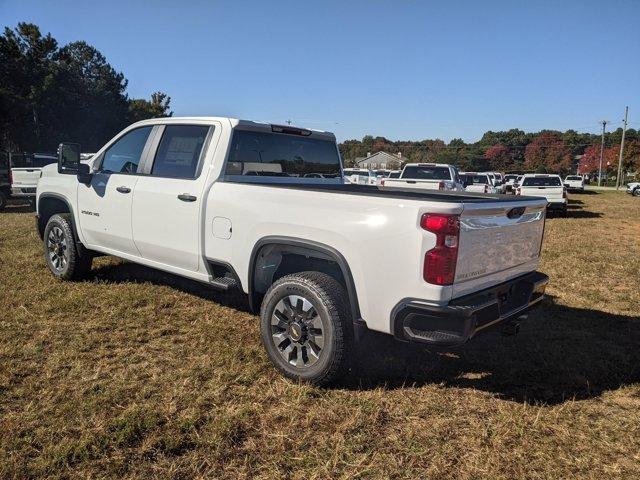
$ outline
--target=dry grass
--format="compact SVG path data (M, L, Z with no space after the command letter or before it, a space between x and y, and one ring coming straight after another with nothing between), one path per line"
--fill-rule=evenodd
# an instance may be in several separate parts
M452 353L430 353L376 337L368 338L359 357L368 373L355 374L338 388L324 390L285 381L270 367L259 343L257 318L248 312L243 296L215 294L204 286L107 258L98 259L88 282L58 283L46 270L32 215L15 206L0 215L0 471L0 478L48 477L297 478L589 478L640 477L640 200L622 194L602 193L572 196L572 217L549 219L541 269L551 276L550 299L526 321L518 337L504 338L491 333ZM372 346L384 347L383 353L374 356Z

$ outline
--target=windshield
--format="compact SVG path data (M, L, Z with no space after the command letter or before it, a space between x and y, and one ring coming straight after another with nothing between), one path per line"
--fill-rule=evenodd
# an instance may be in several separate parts
M403 170L401 178L427 180L451 180L450 172L448 167L436 166L408 166Z
M522 186L550 187L557 186L563 186L559 177L529 177L524 179Z
M332 141L287 134L236 130L234 132L226 170L226 175L246 175L303 177L310 174L316 174L335 177L340 175L340 161L335 143Z
M505 177L505 181L514 180L515 180L519 177L516 175L506 175Z

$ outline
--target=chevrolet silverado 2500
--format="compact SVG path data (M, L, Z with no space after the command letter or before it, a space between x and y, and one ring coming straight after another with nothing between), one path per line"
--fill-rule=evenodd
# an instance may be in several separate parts
M564 215L567 214L567 200L566 188L563 184L560 176L553 174L525 174L520 184L516 190L516 195L534 195L543 196L548 201L547 209L551 211L557 211Z
M218 290L237 288L248 294L250 306L261 315L261 340L274 366L288 378L323 384L336 380L348 367L354 341L367 329L394 335L399 340L446 346L459 345L494 325L511 326L529 308L541 300L548 278L537 271L544 226L546 200L538 198L493 196L451 192L388 191L369 186L343 184L341 159L332 133L216 117L153 119L131 125L102 147L88 163L80 163L78 144L60 144L58 164L44 167L37 188L37 226L44 243L44 257L52 274L61 279L77 279L89 270L94 254L108 254L203 282Z
M464 187L460 180L458 172L455 166L446 164L424 163L413 163L406 164L401 173L399 178L388 178L380 182L380 188L393 189L401 188L415 190L464 191Z

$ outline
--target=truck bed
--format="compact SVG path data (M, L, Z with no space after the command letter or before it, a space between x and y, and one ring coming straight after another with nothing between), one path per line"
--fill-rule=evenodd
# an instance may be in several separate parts
M484 203L532 201L538 201L539 197L503 195L493 194L479 194L472 192L417 191L413 189L394 188L393 190L381 189L374 186L351 184L337 184L285 183L269 181L256 181L224 180L230 183L240 183L277 188L283 188L341 194L395 198L414 200L426 200L440 202Z

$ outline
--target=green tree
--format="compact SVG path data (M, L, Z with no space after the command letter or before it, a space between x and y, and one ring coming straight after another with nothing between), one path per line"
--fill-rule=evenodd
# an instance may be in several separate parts
M151 100L139 99L132 99L129 103L128 120L131 123L150 118L169 117L173 115L173 113L170 109L170 104L171 98L166 94L162 92L156 92L151 95Z
M4 148L35 150L40 149L45 142L44 138L43 126L49 124L51 112L47 110L45 99L52 97L55 91L55 67L54 56L57 50L57 42L48 34L43 36L36 25L20 22L14 30L6 28L0 38L0 127L2 134L0 141Z
M172 115L169 108L170 98L165 94L157 91L150 100L129 100L126 93L127 81L122 73L115 70L98 50L85 42L78 41L59 48L57 41L49 34L43 35L35 24L21 23L14 29L6 28L0 38L0 149L18 151L54 150L60 141L78 141L86 151L95 151L131 121L131 116L142 118Z

